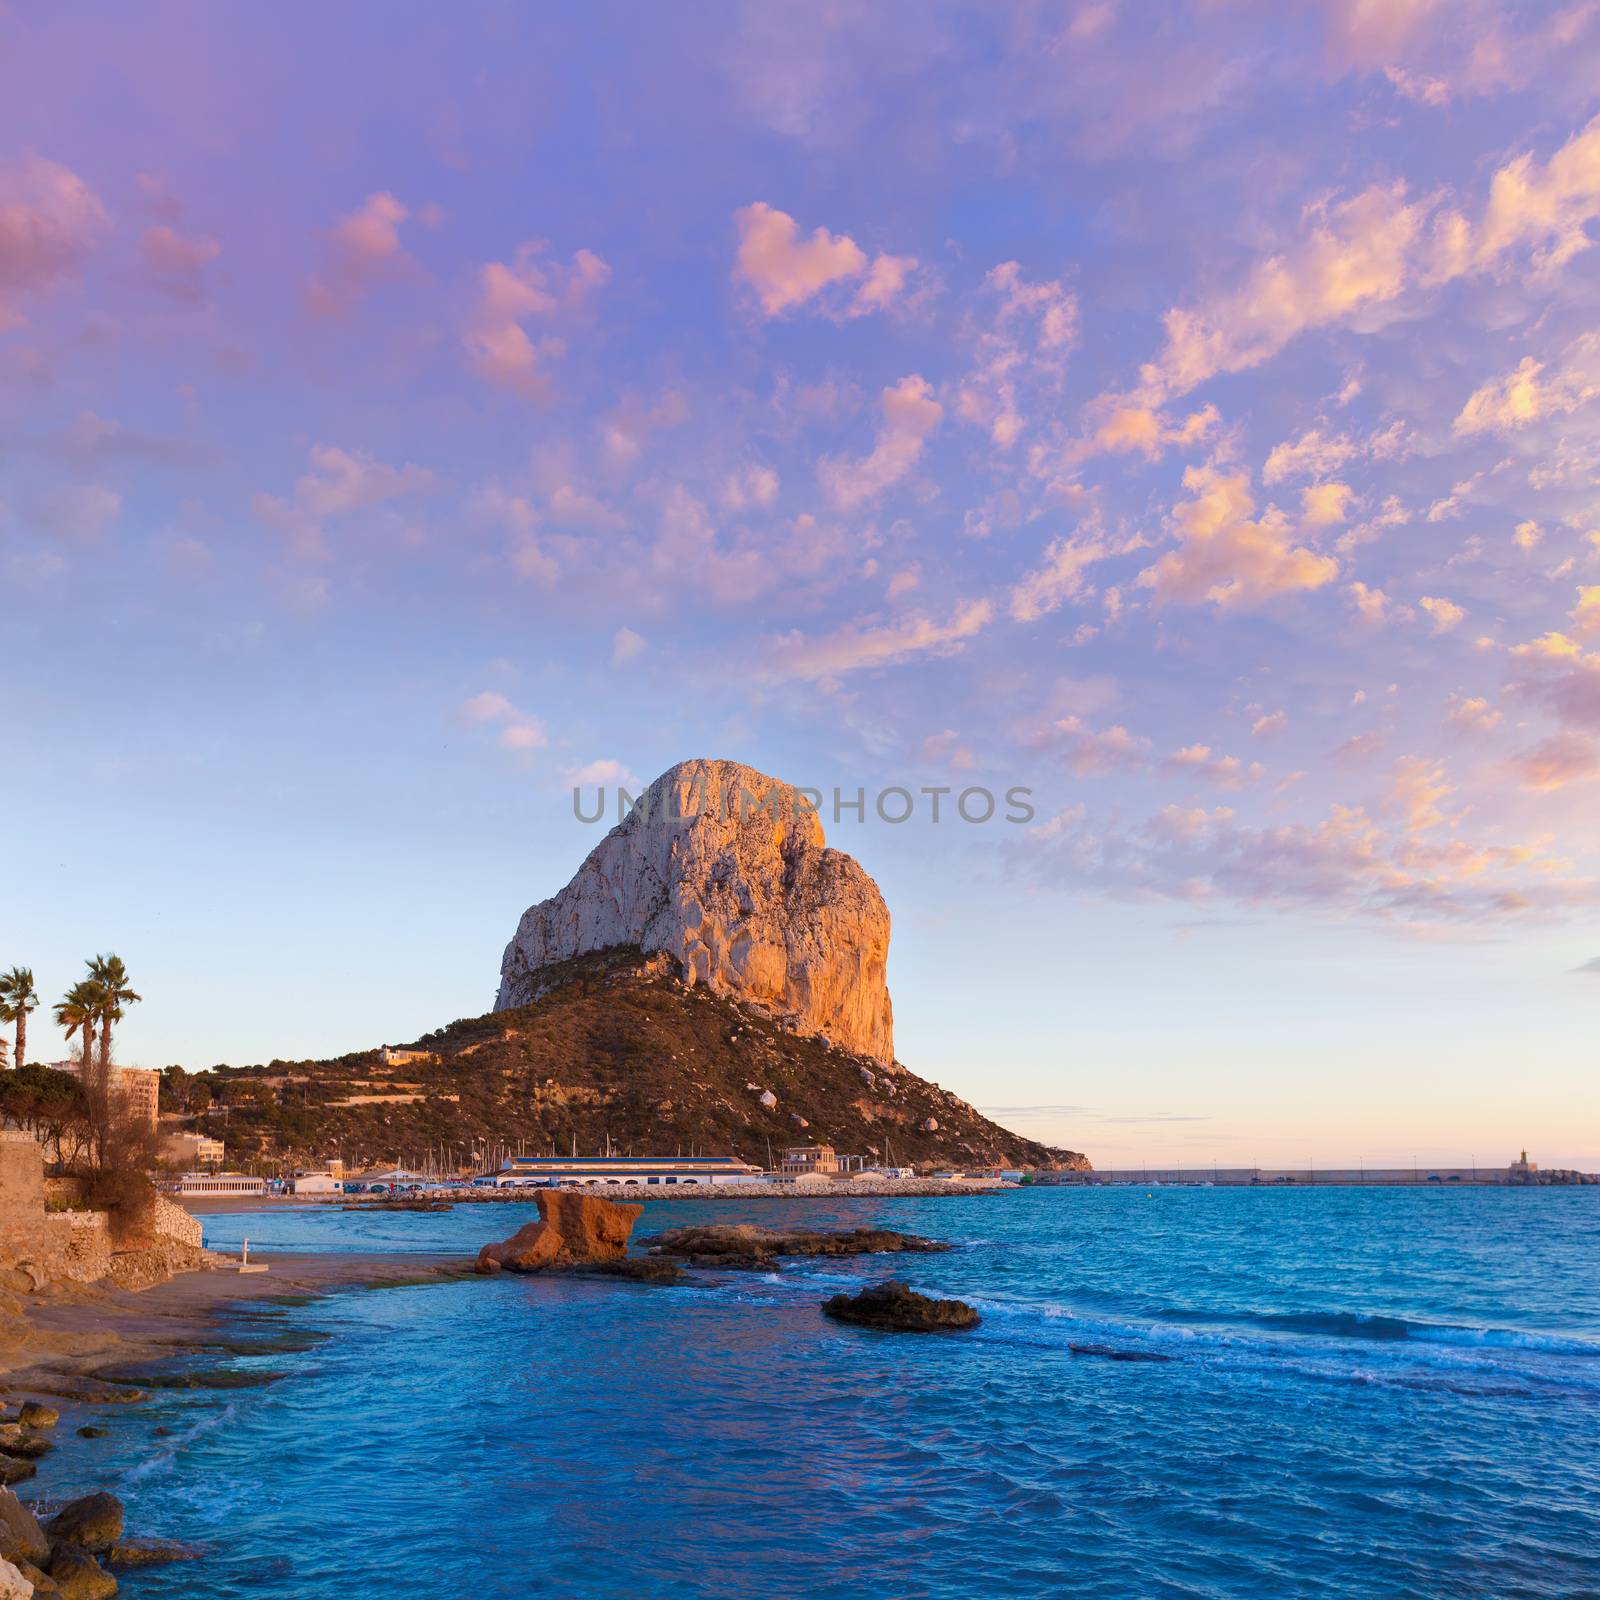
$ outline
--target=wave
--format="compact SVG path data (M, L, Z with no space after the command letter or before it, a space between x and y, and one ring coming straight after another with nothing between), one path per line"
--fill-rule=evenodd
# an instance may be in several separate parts
M1202 1367L1217 1364L1306 1381L1384 1385L1484 1397L1526 1398L1552 1392L1600 1402L1600 1375L1588 1362L1600 1353L1600 1344L1581 1338L1511 1329L1444 1324L1366 1313L1255 1313L1226 1316L1171 1310L1156 1314L1107 1315L1102 1309L1000 1297L971 1298L986 1321L973 1337L1127 1361L1177 1361Z
M231 1423L237 1413L237 1403L230 1403L213 1411L202 1414L184 1431L163 1437L161 1447L128 1469L124 1475L124 1482L135 1483L171 1470L181 1450L201 1439L205 1434Z
M1383 1314L1353 1312L1256 1313L1237 1317L1188 1313L1167 1313L1171 1320L1224 1326L1241 1324L1270 1331L1342 1339L1448 1345L1468 1349L1526 1351L1583 1358L1600 1358L1600 1342L1584 1338L1515 1329L1427 1322Z

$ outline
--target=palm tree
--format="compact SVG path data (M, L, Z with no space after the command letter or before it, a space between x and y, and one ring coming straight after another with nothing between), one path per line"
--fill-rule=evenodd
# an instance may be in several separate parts
M55 1023L64 1029L69 1041L75 1033L79 1034L83 1061L84 1080L87 1085L93 1063L93 1040L95 1025L102 1009L103 999L100 989L92 980L84 979L75 984L53 1008Z
M100 1029L100 1067L103 1074L109 1071L111 1056L111 1039L113 1023L122 1019L125 1005L139 1002L142 998L130 988L125 964L118 955L98 955L88 963L91 981L101 994L98 1018Z
M12 1055L13 1066L20 1068L26 1064L26 1046L27 1016L39 1003L31 969L14 967L8 972L0 975L0 1021L15 1023L15 1046Z

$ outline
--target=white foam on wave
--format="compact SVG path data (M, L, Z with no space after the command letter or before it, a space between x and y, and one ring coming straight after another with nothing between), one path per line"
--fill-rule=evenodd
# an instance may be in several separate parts
M158 1451L133 1466L123 1475L126 1482L137 1483L171 1470L180 1451L213 1430L230 1422L236 1414L237 1406L234 1401L212 1411L200 1414L187 1429L164 1438Z

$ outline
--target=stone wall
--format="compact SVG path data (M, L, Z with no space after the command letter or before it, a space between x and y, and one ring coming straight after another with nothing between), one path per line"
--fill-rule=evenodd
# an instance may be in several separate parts
M31 1137L12 1130L0 1130L0 1284L28 1294L52 1284L110 1282L124 1288L141 1288L207 1263L199 1221L165 1198L157 1198L137 1239L113 1240L109 1217L105 1212L76 1209L46 1212L46 1201L68 1202L76 1197L69 1180L44 1180L42 1150Z
M203 1226L199 1219L165 1197L158 1197L149 1220L150 1231L158 1238L178 1245L198 1250L202 1248Z
M44 1192L42 1149L33 1138L20 1130L0 1129L0 1227L13 1220L32 1215L42 1209Z

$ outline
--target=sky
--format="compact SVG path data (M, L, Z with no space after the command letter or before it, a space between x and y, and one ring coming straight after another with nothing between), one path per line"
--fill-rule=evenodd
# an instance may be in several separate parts
M503 2L117 6L0 3L0 744L0 965L28 964L52 1000L97 950L121 953L143 998L120 1031L123 1060L198 1067L364 1049L487 1009L521 909L561 888L602 833L573 812L690 756L727 757L824 792L824 828L878 879L895 920L890 969L900 1058L1014 1127L1114 1163L1508 1160L1600 1165L1600 6L1331 0L1300 4L875 4L531 7ZM955 796L1026 788L1028 821L963 821ZM30 1057L67 1053L41 1011ZM885 822L873 800L898 787L913 815Z

